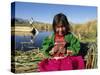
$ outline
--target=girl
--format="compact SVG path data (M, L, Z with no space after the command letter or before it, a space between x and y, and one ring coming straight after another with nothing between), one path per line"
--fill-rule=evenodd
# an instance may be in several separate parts
M45 59L39 63L39 71L41 72L46 71L50 71L65 70L83 69L84 69L84 62L82 58L82 56L79 56L77 55L80 49L80 43L78 39L70 32L70 25L68 21L66 16L64 14L60 13L56 15L55 14L53 21L53 27L54 33L50 36L46 38L45 39L43 42L42 48L41 50L46 57L46 59Z

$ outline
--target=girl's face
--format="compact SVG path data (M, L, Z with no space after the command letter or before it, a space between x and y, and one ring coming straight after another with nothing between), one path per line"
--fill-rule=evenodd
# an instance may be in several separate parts
M65 35L66 31L66 29L64 25L60 24L58 24L57 26L56 24L55 30L56 28L56 33L61 36Z

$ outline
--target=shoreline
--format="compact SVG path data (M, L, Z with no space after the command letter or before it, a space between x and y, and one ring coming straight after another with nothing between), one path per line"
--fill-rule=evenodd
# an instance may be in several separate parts
M11 27L11 31L20 32L31 32L33 28L34 27L26 26L14 26L16 27Z

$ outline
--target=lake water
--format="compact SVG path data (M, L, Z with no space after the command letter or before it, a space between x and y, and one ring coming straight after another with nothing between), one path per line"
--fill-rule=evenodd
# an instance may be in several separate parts
M15 48L13 49L18 50L30 50L34 48L35 47L36 48L40 48L45 37L46 37L52 33L53 32L38 32L40 33L36 36L30 35L12 35L11 37L11 41L15 41ZM13 39L14 38L16 39Z

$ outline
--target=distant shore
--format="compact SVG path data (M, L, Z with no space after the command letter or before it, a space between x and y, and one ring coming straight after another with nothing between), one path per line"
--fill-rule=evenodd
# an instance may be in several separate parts
M14 26L16 27L11 27L11 31L24 32L31 32L33 28L29 26Z

